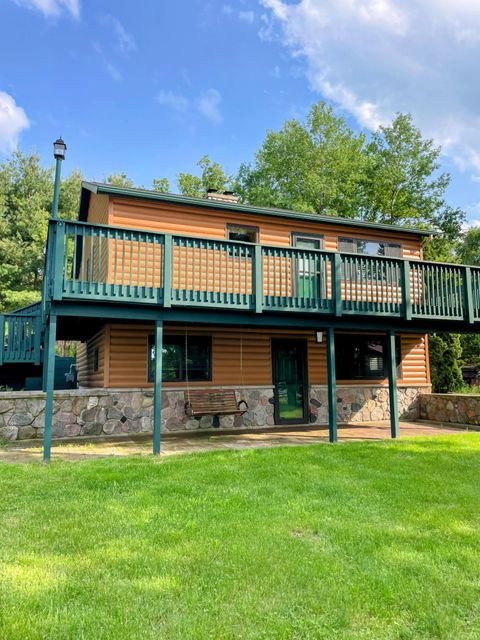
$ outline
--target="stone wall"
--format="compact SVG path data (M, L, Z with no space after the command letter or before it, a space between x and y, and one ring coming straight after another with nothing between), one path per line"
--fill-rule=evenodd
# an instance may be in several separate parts
M53 423L53 438L84 436L117 435L137 433L151 433L153 429L153 389L84 389L55 392ZM43 437L45 395L40 392L0 392L0 438L11 440ZM389 419L388 389L384 387L356 386L337 386L337 415L340 422L376 421ZM237 398L246 400L250 409L242 416L226 416L219 419L220 429L258 428L274 426L273 387L243 387L237 390ZM197 419L186 417L184 409L184 389L170 389L163 392L162 401L162 432L172 432L213 429L214 425L213 417L207 416ZM324 425L328 423L327 386L311 386L309 423ZM418 399L420 392L430 390L424 387L399 387L399 405L401 418L414 419L418 417Z
M388 420L390 416L388 387L360 385L355 386L337 385L337 418L339 422L364 422ZM419 398L422 394L431 390L430 385L416 386L398 386L398 395L399 415L401 419L414 420L419 417ZM328 409L327 386L312 386L310 392L310 422L316 424L328 424Z
M427 420L450 423L465 424L476 426L480 426L480 395L458 394L425 394L420 401L420 417Z

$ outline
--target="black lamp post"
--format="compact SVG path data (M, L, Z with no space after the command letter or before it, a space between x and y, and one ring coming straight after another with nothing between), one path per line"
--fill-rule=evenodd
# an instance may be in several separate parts
M54 186L54 195L52 209L52 219L56 219L58 215L58 205L60 185L61 167L61 163L65 158L67 146L61 137L54 142L54 157L56 161L55 179Z

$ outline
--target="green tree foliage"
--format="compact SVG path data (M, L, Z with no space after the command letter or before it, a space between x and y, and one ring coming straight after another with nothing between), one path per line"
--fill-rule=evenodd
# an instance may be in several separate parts
M17 150L0 167L0 311L8 311L34 302L39 299L44 265L44 252L53 195L53 168L43 168L37 154L23 154ZM59 216L71 219L77 216L82 175L78 171L74 171L62 182L59 203Z
M114 186L132 188L136 186L133 180L127 176L126 172L122 171L124 172L118 173L114 173L109 175L106 180L106 183Z
M168 179L164 177L164 178L157 179L153 179L152 185L154 190L161 193L166 193L170 192L170 183Z
M478 372L480 369L480 334L464 334L460 336L460 341L462 349L462 359L465 364L474 366Z
M464 385L461 371L462 357L462 348L459 335L443 333L430 336L429 341L429 349L432 387L434 392L439 393L444 393L460 391Z
M471 265L480 266L480 227L472 228L466 233L458 251L460 262Z
M202 169L200 177L190 173L179 173L177 179L177 183L181 194L192 197L204 197L209 189L215 189L219 191L223 191L229 189L231 181L218 162L212 162L206 154L200 160L197 164Z
M329 106L322 102L313 106L304 124L295 119L287 121L279 132L269 131L252 164L241 164L235 187L243 201L254 204L354 218L360 216L366 167L365 138L363 134L356 136L342 117L337 117Z

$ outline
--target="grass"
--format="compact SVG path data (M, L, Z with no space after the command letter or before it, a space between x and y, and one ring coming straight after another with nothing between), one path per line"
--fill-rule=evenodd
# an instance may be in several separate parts
M0 634L1 640L244 639L473 639L480 638L480 434L395 442L355 443L191 454L159 460L140 458L104 459L73 463L54 461L49 468L36 463L0 466Z

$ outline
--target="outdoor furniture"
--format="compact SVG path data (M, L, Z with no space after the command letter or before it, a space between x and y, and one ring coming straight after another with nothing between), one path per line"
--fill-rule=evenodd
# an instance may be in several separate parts
M233 415L243 415L248 409L247 401L241 400L237 402L235 390L209 389L207 390L190 390L185 393L185 412L187 416L191 417L214 416L214 426L218 428L220 416Z

